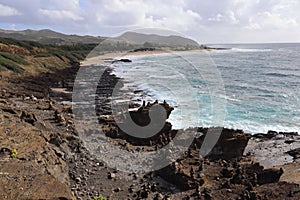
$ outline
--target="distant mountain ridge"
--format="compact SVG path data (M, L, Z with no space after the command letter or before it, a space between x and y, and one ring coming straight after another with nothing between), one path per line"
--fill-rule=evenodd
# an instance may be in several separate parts
M68 44L81 43L85 44L90 43L100 43L105 40L109 42L118 42L125 43L133 45L139 45L141 46L146 45L155 46L178 47L191 47L196 48L200 45L195 41L184 37L172 35L167 36L163 36L155 34L147 34L132 32L127 32L118 37L112 38L97 36L91 36L87 35L83 36L71 34L71 35L64 34L47 29L39 30L31 30L29 29L21 31L7 30L0 29L0 37L7 38L11 38L19 40L23 40L34 41L44 44Z
M162 46L177 47L183 47L187 46L194 47L199 47L199 45L196 41L180 36L175 35L163 36L155 34L147 34L132 32L127 32L116 38L121 40L126 41L129 43L136 44L146 44L144 43L154 44Z
M29 29L21 31L6 30L0 29L0 37L6 38L10 38L19 40L23 40L34 41L44 44L68 44L81 43L85 44L90 43L99 43L106 39L105 37L99 37L91 36L85 35L87 36L71 35L64 34L57 32L53 31L49 29L37 30L31 30Z

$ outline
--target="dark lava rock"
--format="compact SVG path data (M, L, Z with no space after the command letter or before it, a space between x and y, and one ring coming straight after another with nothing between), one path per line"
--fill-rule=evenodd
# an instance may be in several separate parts
M287 152L286 153L293 157L295 159L296 159L300 158L300 148L296 148L296 149L291 150Z
M108 179L112 179L116 177L115 173L113 173L109 172L108 175Z
M31 124L34 125L34 124L37 120L34 113L29 113L25 111L22 111L20 118L26 122Z
M231 178L233 175L234 169L232 168L224 168L221 172L222 176L226 178Z
M140 193L141 198L148 198L149 192L145 190Z
M118 62L123 62L128 63L133 61L129 59L117 59L119 60L114 60L113 59L112 64Z
M281 168L279 169L266 169L264 170L260 173L258 173L257 178L258 185L259 184L261 185L271 183L278 182L280 178L283 173L283 169Z
M246 146L251 136L250 134L247 134L240 130L236 130L224 128L216 127L218 128L210 128L210 130L207 129L209 128L198 128L200 132L204 133L203 135L198 138L195 139L195 143L198 149L199 147L200 149L206 136L208 134L216 135L216 137L220 137L212 150L207 156L209 159L213 160L220 159L229 160L233 160L240 159L243 155Z

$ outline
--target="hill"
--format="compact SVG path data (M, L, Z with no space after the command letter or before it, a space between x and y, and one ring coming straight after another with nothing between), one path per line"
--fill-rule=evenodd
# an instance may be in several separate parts
M199 45L196 41L183 37L174 35L164 36L153 34L147 34L132 32L127 32L116 38L117 39L121 40L126 41L131 44L139 44L152 46L151 45L161 46L170 47L176 48L174 47L185 47L187 46L197 48L195 47L199 47Z
M83 44L100 44L102 51L128 50L132 50L138 48L147 48L151 47L160 48L167 48L183 50L186 49L197 49L201 46L193 40L183 37L174 35L164 36L159 35L155 34L147 34L132 32L127 32L117 37L112 38L106 37L96 36L98 37L85 35L86 36L74 35L68 35L53 31L48 29L40 30L31 30L29 29L21 31L6 30L0 29L0 37L5 38L10 38L19 40L32 41L38 42L42 44L66 45L82 43Z
M87 55L97 44L85 44L59 45L48 45L33 41L25 41L8 38L0 38L0 71L12 71L20 73L25 72L41 72L54 71L60 68L79 64L79 61L84 60Z
M68 44L81 43L85 44L90 43L98 43L102 42L105 38L106 37L102 37L98 36L98 37L91 36L85 35L87 36L82 36L71 34L73 35L68 35L53 31L48 29L38 30L31 30L29 29L21 31L6 30L0 29L0 37L7 38L11 38L20 40L35 41L44 44Z

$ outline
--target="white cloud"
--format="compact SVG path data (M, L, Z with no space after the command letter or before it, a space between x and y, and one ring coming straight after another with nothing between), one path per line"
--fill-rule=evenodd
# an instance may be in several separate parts
M83 20L84 18L76 14L71 11L67 10L53 10L39 9L39 13L41 13L41 14L46 16L52 19L58 19L56 20L63 19L70 19L76 21Z
M235 13L233 11L229 10L225 12L225 14L218 13L218 14L212 17L210 17L209 16L208 21L216 22L220 22L219 23L223 22L231 24L238 24L239 22L239 21L236 17Z
M105 0L101 2L95 1L89 1L93 3L93 8L95 13L95 17L100 25L115 27L133 28L142 27L167 28L178 30L180 29L185 30L189 29L191 26L195 26L195 24L199 24L201 17L199 13L195 12L190 9L185 8L184 1L157 1L159 0L150 1L130 0L132 1L118 0Z
M6 0L0 0L0 27L10 28L7 26L14 23L16 27L35 28L48 28L67 33L102 35L116 35L127 30L139 28L159 28L172 30L186 34L205 43L232 42L265 41L263 42L288 40L291 41L300 41L300 36L296 33L300 32L300 0L224 0L220 1L216 0L205 1L191 0L119 0L70 0L66 1L58 0L30 0L30 2L21 0L8 1Z
M230 11L227 12L228 20L229 23L232 24L238 24L239 22L239 21L236 17L235 13L234 12L230 10Z
M224 17L222 14L218 13L216 16L208 18L209 22L210 21L220 22L223 21Z
M0 5L0 9L1 13L0 11L0 16L11 16L20 15L21 13L19 11L12 7L1 4Z
M282 16L283 15L276 13L264 12L262 13L258 13L258 14L254 16L249 18L249 25L245 27L248 29L260 30L258 29L291 29L299 26L299 24L295 18L286 18Z

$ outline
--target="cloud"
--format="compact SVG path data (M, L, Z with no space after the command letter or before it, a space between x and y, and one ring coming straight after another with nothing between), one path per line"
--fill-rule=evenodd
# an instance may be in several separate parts
M66 1L56 0L26 0L28 1L16 0L12 1L0 0L0 27L9 27L13 24L16 29L22 27L39 29L40 28L48 28L67 33L102 35L107 36L120 34L125 31L140 28L157 28L173 30L184 34L205 43L232 42L271 41L281 41L289 39L295 41L300 41L298 34L300 31L300 0L224 0L220 1L216 0L205 1L191 0L119 0L70 0Z
M208 20L209 21L222 23L226 22L224 23L234 24L238 24L239 22L239 21L236 17L235 13L233 11L229 10L224 13L226 14L221 14L219 13L213 17L209 17Z
M263 13L259 13L253 17L250 17L248 26L245 27L248 29L252 29L256 30L261 29L290 29L299 26L299 25L296 19L294 18L285 18L281 16L283 15L276 13L265 12Z
M38 12L45 16L50 18L53 19L57 20L64 19L70 19L76 21L83 20L84 18L76 14L71 11L65 10L53 10L39 9L39 11Z
M116 0L105 0L100 2L96 1L89 1L93 5L93 9L97 9L96 14L96 18L99 24L113 27L122 26L125 28L150 27L160 28L181 29L185 30L194 25L198 23L198 25L201 18L200 14L184 7L184 1L157 1L159 0L150 1L130 0L132 1Z
M11 16L20 15L21 13L19 11L12 7L1 4L0 3L0 7L1 13L0 11L0 16Z

